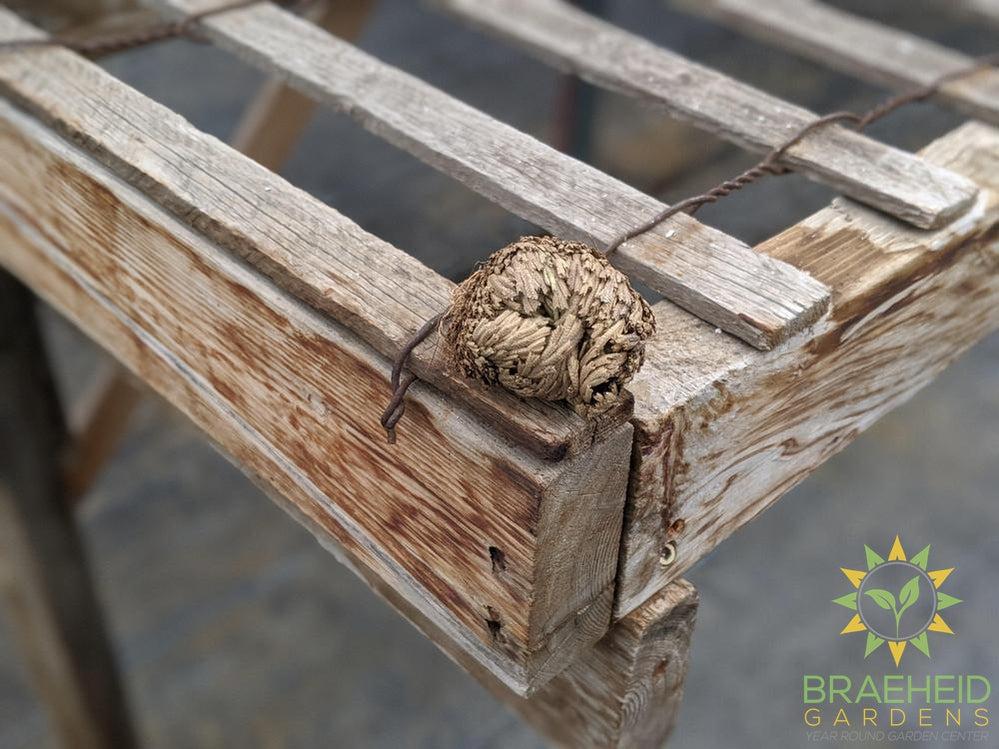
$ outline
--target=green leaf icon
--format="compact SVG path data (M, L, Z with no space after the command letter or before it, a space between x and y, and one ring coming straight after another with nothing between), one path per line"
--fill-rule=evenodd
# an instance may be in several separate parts
M896 607L896 602L892 593L883 589L873 589L865 591L865 594L874 600L882 609L886 610L895 611Z
M910 607L917 602L919 595L919 577L918 575L911 578L901 589L898 601L900 605L898 612L898 617L901 618L902 614Z

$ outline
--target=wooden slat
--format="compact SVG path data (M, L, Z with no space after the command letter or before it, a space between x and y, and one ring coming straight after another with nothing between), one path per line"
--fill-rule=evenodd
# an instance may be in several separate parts
M142 392L117 363L106 362L106 366L83 399L81 412L71 429L73 442L68 451L64 474L68 500L74 502L81 500L114 452L128 425L132 413L141 401ZM266 81L245 112L235 132L232 146L272 171L278 171L287 159L311 118L316 105L312 100L277 80ZM345 3L319 3L305 16L335 34L351 40L358 35L374 7L374 0L355 0ZM72 30L75 37L86 39L98 34L117 33L151 23L160 16L154 9L142 8L102 17L100 22Z
M482 28L508 39L560 68L577 73L590 82L648 103L746 148L762 152L772 150L815 119L818 115L690 61L575 8L563 0L436 0L440 5ZM908 154L840 126L831 126L811 135L788 151L784 163L807 176L830 186L858 200L924 228L941 226L963 212L974 198L975 186L966 180Z
M357 118L362 125L512 211L554 233L601 248L664 208L660 202L503 124L274 6L261 5L211 18L205 24L206 35L262 69L279 76L306 93ZM680 215L658 229L620 247L614 256L617 266L699 316L758 347L766 349L817 319L828 304L826 290L805 275L753 252L741 242ZM211 0L155 0L156 4L178 15L211 6Z
M148 99L79 56L59 48L0 53L0 92L94 154L101 162L201 232L242 257L306 302L333 315L385 356L394 356L417 329L447 306L454 285L402 251L368 233L342 215L217 140L196 130L182 117ZM436 340L430 340L415 353L411 364L421 378L464 400L517 440L551 459L580 451L593 440L594 427L562 407L520 400L495 388L480 387L465 378L449 376L435 356ZM39 32L0 8L0 38L23 38ZM376 400L387 401L387 389Z
M999 130L971 122L924 149L924 158L969 177L982 186L978 203L961 221L933 234L907 228L844 198L757 248L807 269L834 289L833 312L816 330L793 340L782 350L763 354L716 336L700 322L659 307L660 332L650 346L649 359L633 386L636 399L636 448L619 583L618 615L627 613L779 498L888 411L908 399L964 350L999 326ZM670 567L659 564L660 552L668 541L676 542L676 560Z
M63 420L34 311L34 297L14 278L0 267L0 565L8 573L0 576L0 591L29 674L52 722L55 734L64 749L132 749L137 743L80 535L61 484L58 458L65 438Z
M963 11L975 17L995 25L999 26L999 0L938 0L941 7Z
M596 641L608 627L631 446L631 426L625 423L580 457L556 462L546 461L500 437L461 407L424 384L413 387L407 417L407 437L390 448L377 421L387 384L389 363L341 325L273 284L264 276L173 217L150 198L28 116L0 100L0 262L113 354L142 380L195 421L242 466L265 482L382 580L443 629L457 646L519 694L537 687Z
M92 24L98 24L101 18L113 14L130 11L136 3L135 0L5 0L3 6L25 17L51 31L64 31Z
M919 37L830 7L814 0L680 0L681 4L696 13L707 15L764 40L866 80L894 88L907 89L925 85L944 75L973 65L972 58ZM985 122L999 124L999 70L992 69L944 85L936 99Z

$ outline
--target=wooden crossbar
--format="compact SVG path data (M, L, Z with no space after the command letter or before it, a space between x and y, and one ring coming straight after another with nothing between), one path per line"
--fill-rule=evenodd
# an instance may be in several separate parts
M633 385L636 396L636 446L618 586L617 616L627 613L765 509L891 409L908 399L972 344L999 327L999 129L970 122L925 148L923 158L969 177L982 187L978 201L963 219L936 233L914 230L844 198L756 248L805 268L833 289L833 311L820 325L778 351L761 353L717 338L671 308L656 306L661 331L650 346L648 360ZM675 560L667 566L657 562L667 541L676 544Z
M174 112L154 102L77 55L64 50L45 48L0 56L0 92L85 147L104 163L191 225L255 265L283 287L344 323L383 355L393 357L420 326L447 306L453 285L408 254L365 231L328 206L215 139L200 132ZM421 378L464 400L514 438L551 459L578 451L593 441L594 427L562 407L521 400L499 390L481 387L463 378L450 376L436 359L433 340L416 352L411 363ZM0 8L0 38L13 39L39 33L11 13ZM100 106L79 107L80 99Z
M354 116L362 125L526 219L560 235L602 248L665 208L659 201L559 152L334 37L303 20L272 6L261 5L211 18L204 24L206 33L219 44L323 102ZM796 269L757 254L741 242L684 215L675 217L655 230L622 245L612 258L618 267L695 314L759 348L769 348L816 320L828 306L827 290ZM155 0L158 5L178 15L209 7L207 0Z
M598 85L637 98L751 150L769 152L816 119L817 115L689 60L586 13L563 0L437 0L441 6L480 27L508 39L557 66ZM968 181L911 155L839 126L831 126L814 133L788 151L783 163L854 198L923 228L941 226L965 210L975 195L975 186Z
M941 76L970 66L974 61L965 55L914 35L830 7L814 0L679 0L682 7L726 23L737 29L816 61L878 84L904 89L926 85ZM989 69L967 78L945 84L936 98L949 106L987 122L999 125L999 70Z

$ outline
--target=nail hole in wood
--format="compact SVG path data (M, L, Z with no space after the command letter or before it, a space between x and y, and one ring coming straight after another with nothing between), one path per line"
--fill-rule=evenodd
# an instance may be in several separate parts
M502 625L498 612L490 606L486 606L487 615L486 622L488 628L491 636L494 642L503 642Z
M685 521L683 518L679 518L674 520L670 527L670 531L675 535L682 534L685 528Z
M667 567L673 564L676 559L677 554L676 545L672 542L668 542L663 548L659 558L659 564L663 567Z
M502 572L506 570L506 562L504 552L497 547L493 546L489 546L488 549L492 567L492 572L497 573Z

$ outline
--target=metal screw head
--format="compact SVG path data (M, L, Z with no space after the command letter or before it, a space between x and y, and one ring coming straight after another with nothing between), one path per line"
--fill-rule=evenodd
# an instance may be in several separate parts
M672 542L667 542L664 546L659 558L659 562L660 566L665 567L672 565L675 562L677 555L676 545Z

